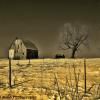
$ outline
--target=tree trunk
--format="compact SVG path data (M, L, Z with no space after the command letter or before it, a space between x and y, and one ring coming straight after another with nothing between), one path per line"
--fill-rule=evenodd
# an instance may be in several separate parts
M72 52L71 58L75 58L75 54L77 50L78 49L74 48L73 47Z

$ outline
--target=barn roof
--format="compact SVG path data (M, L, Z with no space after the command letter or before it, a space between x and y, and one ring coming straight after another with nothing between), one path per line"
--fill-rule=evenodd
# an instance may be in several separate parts
M30 42L32 41L26 40L22 40L27 49L38 50L34 43Z
M27 49L38 50L34 43L32 43L32 42L28 40L24 40L17 38L16 39L22 40L22 41ZM14 43L15 39L10 46L10 49L14 48Z

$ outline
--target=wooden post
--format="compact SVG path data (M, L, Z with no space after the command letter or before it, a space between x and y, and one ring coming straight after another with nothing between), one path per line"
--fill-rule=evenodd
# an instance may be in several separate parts
M29 58L29 66L31 62Z
M86 79L87 81L86 76L86 59L84 59L84 92L86 95L87 89L87 84Z
M43 62L41 66L41 100L43 100L43 93L42 95L43 91L42 92L43 85L43 71L42 67L44 66L44 59L43 57Z
M12 79L11 74L11 58L9 58L9 87L12 88L11 79L12 81L11 77Z
M11 65L11 61L14 57L14 49L9 49L9 87L12 88L11 79L12 81L11 72L12 74Z

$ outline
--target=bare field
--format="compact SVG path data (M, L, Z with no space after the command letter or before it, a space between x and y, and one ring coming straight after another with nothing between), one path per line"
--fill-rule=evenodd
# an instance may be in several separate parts
M35 60L35 59L30 61L30 65L28 60L12 60L12 88L9 88L9 68L9 61L7 60L1 59L0 62L0 100L24 100L100 100L100 60L99 58L97 59L86 59L86 80L87 78L86 84L87 82L86 86L87 92L85 96L84 93L84 59L39 59ZM9 96L6 98L2 98L2 96ZM13 97L16 96L18 97Z

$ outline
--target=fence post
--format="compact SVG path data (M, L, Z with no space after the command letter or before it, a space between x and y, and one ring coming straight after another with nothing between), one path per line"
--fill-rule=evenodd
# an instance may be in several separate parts
M11 61L14 57L14 49L11 49L10 47L9 52L9 70L8 68L9 72L9 87L12 88L11 79L12 81L11 72L12 74L11 64L12 66Z
M29 66L30 64L30 57L29 59Z
M11 58L9 58L9 87L12 88L11 79L12 81L11 72Z
M86 59L84 59L84 91L85 95L87 91L87 84L86 71Z

